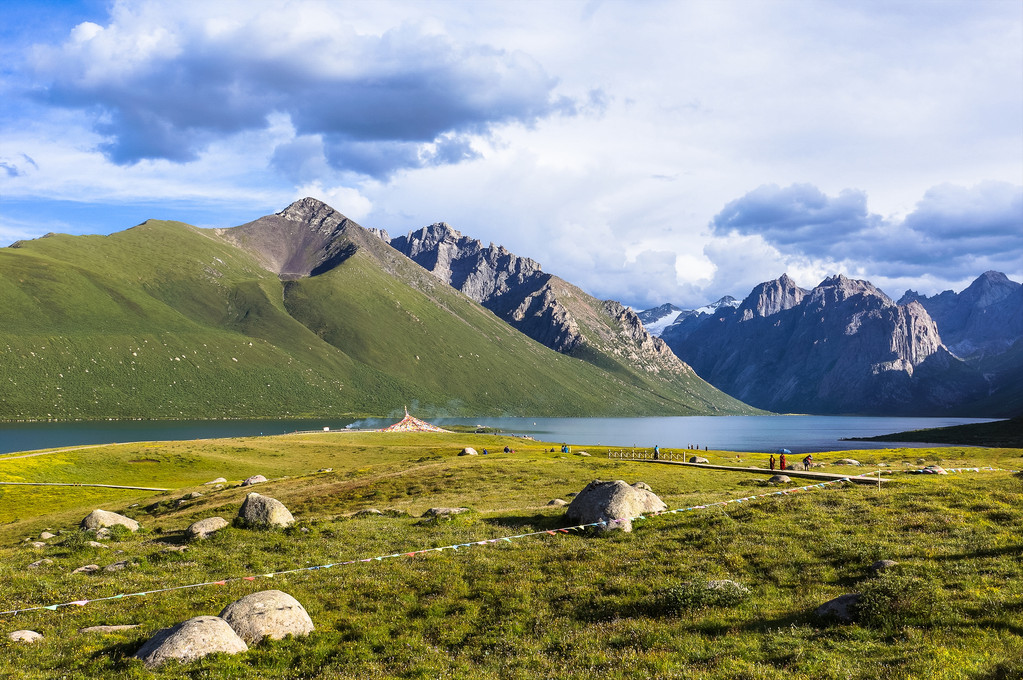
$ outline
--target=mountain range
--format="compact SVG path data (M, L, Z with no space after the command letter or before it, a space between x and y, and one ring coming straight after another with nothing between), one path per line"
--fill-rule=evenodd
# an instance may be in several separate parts
M595 300L570 284L542 272L539 264L462 237L445 225L434 225L391 242L385 232L364 228L327 205L308 197L277 213L231 229L202 229L179 222L153 220L108 236L51 235L0 249L0 419L198 418L320 416L348 414L397 414L405 404L424 415L678 415L758 412L705 383L660 340L649 335L633 312L616 302Z
M948 291L929 298L908 290L897 303L871 283L835 275L810 290L801 288L787 275L759 285L736 307L722 306L707 314L681 312L660 334L675 353L712 384L748 403L771 411L831 414L1011 416L1023 411L1023 286L996 272L986 272L961 293Z

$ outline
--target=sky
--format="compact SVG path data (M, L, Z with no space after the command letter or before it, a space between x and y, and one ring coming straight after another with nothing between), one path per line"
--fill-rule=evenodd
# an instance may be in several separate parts
M318 198L366 227L386 229L393 237L441 221L482 242L502 245L595 295L643 309L667 302L692 308L726 295L744 298L753 286L787 273L806 289L835 273L870 280L896 299L909 287L925 294L961 289L992 268L1023 282L1023 4L1016 0L674 0L336 1L4 0L0 13L0 246L52 232L106 235L153 218L178 220L203 227L236 227L307 196Z

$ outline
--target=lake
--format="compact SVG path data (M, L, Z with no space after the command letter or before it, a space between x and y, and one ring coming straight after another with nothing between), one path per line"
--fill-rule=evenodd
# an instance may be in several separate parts
M842 438L865 437L902 431L990 421L986 419L956 418L903 418L816 416L691 416L687 417L609 418L439 418L431 421L438 424L482 425L543 440L574 445L614 447L653 447L682 450L690 445L708 448L749 452L769 452L784 447L796 453L862 448L883 448L903 445L890 443L846 442ZM326 419L299 420L135 421L0 423L0 453L119 442L175 440L282 434L302 430L343 429L348 426L358 429L376 429L392 424L396 419Z

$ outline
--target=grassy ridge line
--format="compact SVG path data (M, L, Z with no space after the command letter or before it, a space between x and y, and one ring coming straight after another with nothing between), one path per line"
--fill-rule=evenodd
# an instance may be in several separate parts
M919 442L942 444L1023 448L1023 415L1011 419L988 423L980 423L910 431L883 435L860 439L864 441Z
M392 413L399 404L416 404L422 412L456 415L633 415L742 412L745 407L713 389L675 393L630 375L623 377L541 347L436 280L397 253L375 253L386 245L371 243L329 274L284 285L248 255L207 232L180 223L153 221L107 237L52 236L0 251L0 382L0 419L211 418Z
M469 678L600 677L783 678L945 678L1016 677L1023 639L1013 619L1023 600L1018 538L1023 528L1020 480L994 473L943 477L905 476L881 493L866 488L835 488L688 514L648 518L631 534L595 538L565 534L477 550L440 553L276 578L263 584L245 582L139 600L144 609L109 602L2 623L41 630L48 638L38 646L5 645L0 675L43 679L75 673L97 677L152 677L127 658L155 629L197 614L214 614L235 598L262 587L282 588L303 602L318 627L309 639L260 644L239 657L221 657L161 670L154 677L438 677L446 674ZM259 464L293 476L260 486L260 492L283 499L310 532L256 532L231 529L182 553L166 553L154 540L173 542L189 521L214 514L231 518L248 489L226 488L179 507L177 501L189 488L151 498L133 510L125 499L114 507L138 515L149 533L114 542L121 556L71 543L35 552L0 540L0 605L51 598L77 599L145 590L165 584L279 570L541 530L563 526L563 511L546 508L546 499L579 489L593 477L646 481L673 507L758 494L771 488L746 477L604 459L544 453L545 444L476 435L321 434L112 447L116 460L84 450L61 461L48 455L29 459L32 475L83 474L91 460L117 474L194 478L194 468L221 469L234 460L243 474ZM887 623L827 626L808 613L828 598L868 586L867 566L885 556L903 564L889 585L907 588L925 607L894 598ZM1008 466L1022 451L986 449L857 451L864 463L938 462L954 468L970 463ZM694 578L733 578L751 589L748 598L730 605L664 610L664 592ZM467 504L476 511L447 524L423 524L413 516L350 519L347 513L370 506L419 514L428 506ZM81 577L66 572L90 560L102 565L126 557L136 565L116 574ZM110 636L86 636L73 632L86 624L140 622L143 628ZM518 449L515 454L458 458L460 445L494 448L503 441ZM65 512L20 522L20 527L68 527L81 516ZM26 571L23 566L45 554L56 560L54 568ZM710 452L712 461L735 460L732 453ZM334 473L302 474L328 462ZM753 453L742 462L763 462Z

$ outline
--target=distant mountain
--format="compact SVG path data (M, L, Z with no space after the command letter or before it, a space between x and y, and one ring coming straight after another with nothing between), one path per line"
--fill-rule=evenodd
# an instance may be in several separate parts
M637 313L637 315L643 323L648 332L652 335L660 337L666 329L673 324L695 317L713 314L719 307L737 307L741 302L730 296L725 296L716 301L695 309L689 310L681 309L671 304L667 304Z
M943 341L952 353L966 361L977 361L1006 352L1023 336L1023 284L1011 281L1002 272L987 271L959 294L949 290L931 297L923 296L909 289L900 300L900 305L915 300L925 307L937 325Z
M721 394L714 390L673 354L664 342L648 333L634 312L613 300L599 300L560 278L545 272L536 261L515 255L502 246L486 245L459 232L446 223L437 223L390 240L390 245L430 272L433 276L481 304L522 333L552 349L610 372L626 383L655 394L672 394L674 399L694 400L705 410L745 408L736 402L721 402Z
M989 398L991 386L982 374L949 352L942 343L938 328L920 301L897 304L869 282L849 279L841 275L830 277L811 290L802 289L787 275L757 286L738 308L721 307L712 314L692 320L680 319L661 335L677 355L713 384L742 401L773 411L835 414L920 415L977 412L981 401ZM982 414L989 415L1018 412L1019 406L1006 403Z
M620 364L576 361L534 341L389 246L383 232L367 230L319 201L304 198L280 212L235 228L205 230L177 222L151 221L108 236L53 235L0 250L0 420L47 419L283 417L396 414L406 404L423 415L622 415L750 412L747 408L688 373L625 368L631 358L623 353ZM628 317L603 304L609 325L628 326ZM644 343L634 337L631 341L639 353Z

